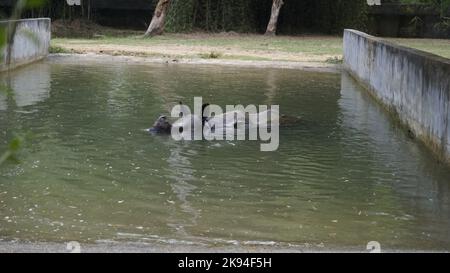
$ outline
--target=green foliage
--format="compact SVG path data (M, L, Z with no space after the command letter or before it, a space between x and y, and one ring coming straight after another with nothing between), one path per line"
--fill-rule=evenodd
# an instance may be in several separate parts
M343 58L341 57L331 57L333 58L328 58L326 61L326 63L335 64L342 64L343 62Z
M447 16L450 8L450 0L399 0L403 3L408 4L424 4L429 5L433 7L440 12L441 16L445 17L446 14Z
M3 61L4 53L4 48L6 44L7 38L6 28L4 26L0 26L0 63L4 62Z
M5 26L0 26L0 56L3 60L3 51L5 47L10 47L13 42L13 38L16 32L16 27L15 22L7 27ZM24 137L17 136L11 140L6 151L0 154L0 165L4 163L7 160L12 160L17 161L15 155L18 151L22 145L24 141ZM18 0L15 6L10 19L13 20L19 19L24 9L31 8L35 8L41 6L47 2L47 0ZM26 36L34 41L37 37L34 37L32 33L25 33ZM0 90L7 90L7 88L0 88Z
M5 27L1 26L0 27L0 48L4 46L6 43L6 31Z
M166 30L169 32L181 32L190 31L193 29L195 21L194 18L196 10L195 6L196 2L195 0L173 0L171 4L166 22Z
M166 24L166 30L170 32L184 32L198 29L215 32L220 31L227 31L234 30L243 32L252 30L251 18L252 12L249 0L173 0L169 12Z
M214 32L228 31L245 32L264 32L270 17L272 0L173 0L169 12L166 24L166 30L170 32L186 32L198 30ZM366 0L304 0L300 1L286 0L281 12L278 27L280 33L295 34L311 31L326 33L340 33L345 27L357 28L364 31L367 19L367 5Z
M439 12L440 20L434 27L437 31L449 31L450 29L450 0L399 0L403 3L408 4L421 4L428 5L433 8L438 12ZM414 24L413 20L411 23Z
M221 57L223 55L219 52L211 51L213 52L211 52L204 54L200 54L200 57L204 59L217 59Z
M225 32L231 31L240 32L255 32L264 33L270 16L272 0L172 0L166 23L166 32L190 32L194 31ZM332 34L340 33L346 27L364 30L368 19L367 14L367 0L284 0L285 4L281 11L278 28L280 34L298 34L308 32L318 32ZM86 16L88 12L75 7L67 7L64 0L17 0L24 3L25 16L38 15L44 17L71 19ZM159 0L149 0L155 6ZM85 4L89 0L83 0ZM87 5L83 5L85 10Z
M15 136L10 142L6 151L1 155L0 156L0 165L1 165L8 160L11 160L15 162L19 162L18 161L16 157L17 152L19 151L23 144L24 140L24 138L19 136Z
M6 151L5 151L1 154L0 155L0 165L4 164L6 161L10 161L13 163L20 163L20 162L17 156L18 156L19 152L23 149L23 147L30 143L33 137L32 133L28 132L23 134L15 135L9 142Z
M351 1L339 0L332 1L326 0L316 0L312 13L313 17L309 19L316 24L316 28L321 32L332 33L341 33L344 28L354 28L359 30L366 31L366 23L368 19L367 12L367 0L361 0Z
M70 53L70 51L62 47L58 46L51 45L49 49L49 53L55 54L60 53Z
M38 8L48 4L49 2L49 0L26 0L26 2L24 8L27 9Z

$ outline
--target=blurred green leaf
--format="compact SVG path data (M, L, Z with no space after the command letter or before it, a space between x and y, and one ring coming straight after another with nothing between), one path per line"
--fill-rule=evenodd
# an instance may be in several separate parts
M3 46L6 44L6 28L4 26L0 26L0 49L4 47Z
M5 161L9 160L18 161L16 157L15 158L15 153L19 150L22 144L23 139L20 137L15 137L15 138L11 140L8 146L8 148L0 157L0 165L4 163Z
M38 8L43 6L47 4L48 2L48 0L27 0L25 6L26 9Z
M5 82L0 82L0 93L2 93L9 97L14 97L14 91L9 85L4 83Z
M11 157L11 153L9 150L5 152L1 155L0 156L0 165L1 165L7 160Z
M17 152L20 148L23 141L24 140L20 137L17 137L13 139L9 144L9 150L12 152Z
M28 133L24 136L15 136L9 143L7 150L1 154L0 155L0 165L1 165L6 161L10 161L15 164L20 163L20 162L16 156L16 155L24 145L28 142L27 139L32 138L31 133Z
M0 26L0 63L3 63L4 51L5 45L6 47L7 38L6 27L2 26Z

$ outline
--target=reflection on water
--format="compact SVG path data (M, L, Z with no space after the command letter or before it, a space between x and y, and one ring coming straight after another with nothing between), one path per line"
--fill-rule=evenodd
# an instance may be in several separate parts
M197 152L191 150L187 156L183 155L183 146L175 145L170 150L170 155L167 160L169 171L168 177L171 189L177 198L176 202L172 200L168 201L172 204L179 203L179 208L186 214L186 217L180 218L176 215L172 215L168 222L168 225L173 228L182 235L186 236L188 235L185 228L186 226L193 227L197 225L197 220L200 215L200 211L192 206L189 200L192 198L193 192L197 187L189 183L195 180L195 171L193 168L188 156L195 156Z
M422 233L431 236L428 230L435 230L436 219L443 215L450 215L450 182L439 183L440 177L448 176L448 170L435 163L437 159L421 157L426 148L416 141L408 138L407 133L401 128L392 126L390 118L379 105L374 104L368 94L363 92L358 92L359 86L347 74L343 74L340 105L343 113L343 125L350 131L361 131L370 136L373 148L367 151L376 159L366 163L373 165L373 170L381 170L402 164L402 169L395 169L389 173L390 178L384 178L382 173L375 173L376 179L381 181L385 180L391 182L391 189L399 198L400 204L410 212L400 217L414 219ZM443 241L447 241L450 236L450 228L447 229L437 237ZM440 224L450 227L450 218L446 217L439 219ZM416 172L411 170L417 170L424 173L424 177L417 179ZM352 135L357 140L362 136ZM382 119L376 123L375 118ZM399 139L398 134L404 136ZM420 212L416 216L414 212Z
M50 64L40 63L35 65L32 67L25 67L15 71L9 72L11 76L2 78L0 82L2 88L4 92L0 92L0 110L7 110L8 104L8 94L14 103L11 107L23 107L32 105L39 102L43 101L49 97L50 85Z
M407 133L347 75L320 73L275 69L253 69L225 67L125 64L56 58L15 71L11 76L1 75L0 82L10 85L10 92L0 92L0 151L15 133L33 132L33 141L20 152L21 161L18 165L8 164L0 167L0 239L13 240L98 242L120 240L169 244L199 244L206 247L227 245L278 246L301 246L310 245L322 247L364 249L368 241L379 241L383 248L405 249L450 250L450 169L440 164L418 141L409 138ZM221 105L234 104L279 104L282 113L302 117L301 123L280 130L280 149L273 153L261 153L258 142L176 142L167 137L149 136L141 131L148 128L158 115L168 113L172 106L182 101L192 107L194 96L201 96L205 102Z

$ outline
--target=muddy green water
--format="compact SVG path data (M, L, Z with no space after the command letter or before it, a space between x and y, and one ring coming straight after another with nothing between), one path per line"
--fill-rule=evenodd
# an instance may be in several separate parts
M410 138L403 128L346 75L275 69L257 69L211 66L131 64L106 61L84 62L58 57L17 70L10 75L0 75L1 85L10 85L10 92L0 92L0 151L4 150L12 135L31 133L31 137L18 155L20 164L8 162L0 167L0 240L12 240L42 242L140 242L170 245L199 245L207 248L217 246L287 247L300 248L309 245L327 249L365 249L368 241L377 241L386 249L450 250L450 168L443 165L417 141ZM279 104L282 113L302 117L302 122L292 127L280 129L280 150L270 153L259 152L259 142L176 142L167 137L149 136L140 130L149 127L160 113L167 113L180 99L191 105L195 95L216 104Z

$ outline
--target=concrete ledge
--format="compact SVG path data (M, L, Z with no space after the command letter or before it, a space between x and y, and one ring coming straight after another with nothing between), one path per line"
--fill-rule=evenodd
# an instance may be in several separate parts
M11 59L10 68L15 68L44 58L48 55L51 36L51 22L49 18L38 18L36 19L27 19L14 21L0 21L0 27L9 28L11 23L12 22L18 23L11 52ZM0 49L2 53L0 61L0 71L8 70L7 59L7 46Z
M353 30L344 30L344 67L358 80L384 105L391 111L396 114L401 121L408 126L413 134L424 142L442 159L450 163L450 60L436 55L405 47Z

